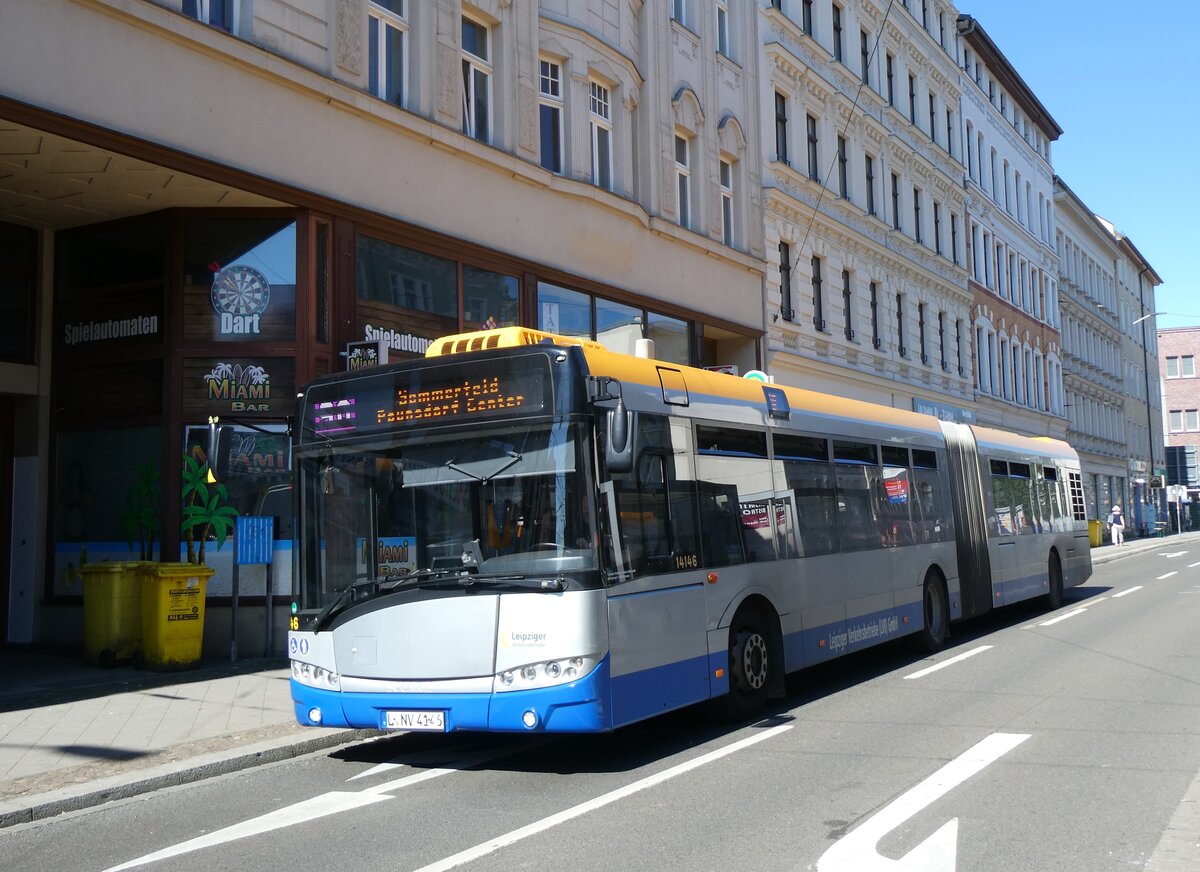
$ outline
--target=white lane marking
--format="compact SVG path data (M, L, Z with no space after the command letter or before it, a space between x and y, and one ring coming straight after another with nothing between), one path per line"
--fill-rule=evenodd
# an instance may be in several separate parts
M1178 571L1173 571L1160 576L1155 580L1164 580L1178 574Z
M1143 589L1143 586L1138 585L1118 593L1112 595L1113 598L1119 598L1127 595L1137 591Z
M994 646L988 645L984 645L963 653L939 663L905 676L905 680L915 679L920 678L990 649Z
M1187 568L1193 568L1200 567L1200 562L1196 562L1188 565Z
M661 783L791 729L791 725L780 725L678 765L518 829L502 835L417 870L415 872L443 872L488 855L502 848L646 789Z
M306 822L332 814L351 810L388 799L393 797L364 793L330 792L256 818L213 832L108 869L106 872L117 872L214 846Z
M1043 622L1039 623L1038 626L1050 626L1086 612L1086 608L1078 608L1059 616Z
M818 861L817 872L955 872L958 820L954 817L899 860L881 856L875 848L881 839L954 788L1030 738L1029 734L993 733L902 795L866 822L834 844Z
M392 771L399 768L415 768L457 765L453 758L454 754L477 753L481 747L478 743L463 743L453 752L443 749L432 748L428 751L400 756L379 764L365 771L349 777L347 782L370 777ZM515 749L509 753L516 753Z
M477 755L460 760L454 768L435 768L366 789L358 793L339 791L329 792L258 817L213 832L107 869L105 872L117 872L173 857L303 823L333 814L349 811L392 798L384 794L462 770L513 752L508 749L504 752Z

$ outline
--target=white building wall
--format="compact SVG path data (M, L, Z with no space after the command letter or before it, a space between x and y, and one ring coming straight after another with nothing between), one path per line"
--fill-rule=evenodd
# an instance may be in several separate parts
M1058 255L1064 373L1064 409L1069 423L1067 439L1080 455L1089 517L1102 519L1113 503L1127 504L1130 448L1127 438L1124 382L1121 376L1123 355L1117 303L1116 264L1121 252L1111 233L1061 179L1055 179L1055 238Z
M755 66L718 62L709 15L700 16L697 34L670 21L668 9L636 2L565 0L535 4L487 0L411 0L406 5L405 95L398 106L367 93L370 60L368 0L237 0L234 34L184 17L180 0L48 0L7 9L0 44L0 73L14 99L391 218L399 219L645 297L687 307L751 333L762 330ZM684 85L699 97L695 123L698 163L694 176L701 220L691 231L677 226L665 166L673 166L673 137L664 136L651 119L668 118L672 99ZM465 12L490 28L492 134L485 143L462 135L461 13ZM546 51L563 62L566 170L556 175L539 166L538 60ZM591 170L587 90L594 79L610 87L614 160L612 193L596 187ZM741 232L733 248L720 243L716 155L725 148L739 156ZM740 4L735 5L740 57L752 57L753 18Z
M905 8L867 1L841 4L842 61L836 60L831 4L814 4L812 33L805 33L802 3L783 3L783 9L764 8L761 13L763 63L761 92L766 228L768 333L772 372L780 381L908 408L918 398L961 409L972 403L970 300L967 292L961 150L957 132L959 94L952 42L943 50L934 21L932 34ZM783 142L777 142L776 93L784 98L787 118ZM821 263L821 298L819 306L814 293L813 257ZM864 86L860 36L865 31L870 52ZM811 162L808 118L814 120L815 148ZM908 75L915 82L916 102L909 104ZM789 264L781 264L780 243L786 244ZM892 70L892 101L887 88L889 56ZM931 13L952 8L930 3ZM935 99L930 127L929 95ZM868 158L873 179L868 191Z

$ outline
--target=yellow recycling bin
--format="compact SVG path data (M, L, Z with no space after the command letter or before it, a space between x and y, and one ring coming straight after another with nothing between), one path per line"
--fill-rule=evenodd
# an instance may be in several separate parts
M215 571L204 564L176 563L150 563L141 565L142 595L142 666L157 670L172 670L192 668L198 664L202 649L206 584Z
M1099 547L1103 545L1103 531L1104 525L1102 521L1098 520L1089 520L1088 525L1089 539L1091 547Z
M140 579L136 572L139 562L104 562L82 565L84 614L84 654L86 662L107 668L130 661L140 647L142 632L142 591Z

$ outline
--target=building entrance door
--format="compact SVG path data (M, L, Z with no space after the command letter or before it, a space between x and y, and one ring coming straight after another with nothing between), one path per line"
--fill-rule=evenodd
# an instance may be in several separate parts
M10 397L0 396L0 642L7 642L9 638L9 601L11 586L11 556L13 487L14 435L14 403Z

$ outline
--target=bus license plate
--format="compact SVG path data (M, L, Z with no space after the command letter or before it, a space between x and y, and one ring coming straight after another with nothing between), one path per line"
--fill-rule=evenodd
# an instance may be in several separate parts
M445 731L445 713L441 711L387 711L385 724L387 729L396 729L416 731Z

